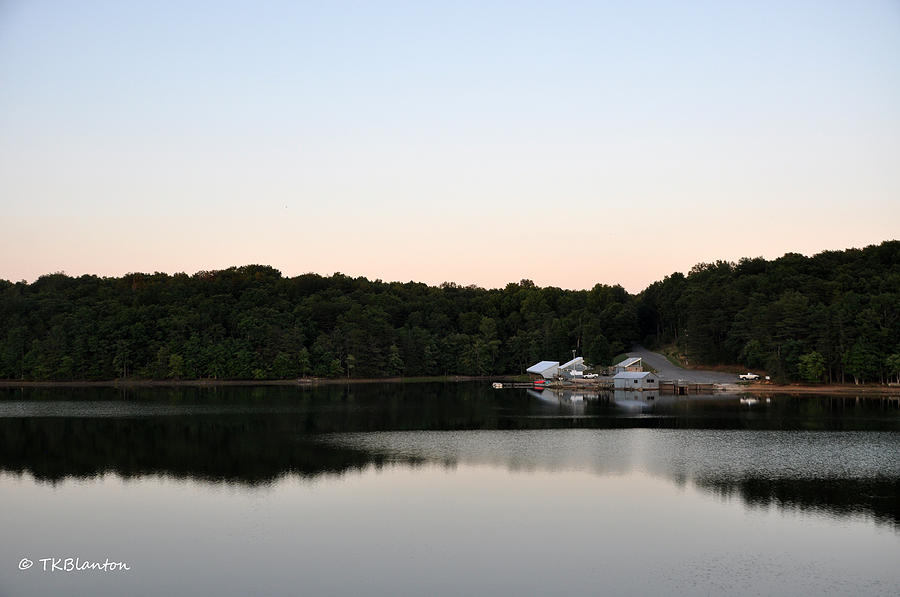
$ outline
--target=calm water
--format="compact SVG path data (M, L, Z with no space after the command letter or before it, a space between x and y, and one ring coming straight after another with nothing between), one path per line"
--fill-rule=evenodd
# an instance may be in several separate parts
M588 397L491 389L485 384L381 384L311 389L264 388L105 390L0 390L0 595L545 595L898 595L900 590L900 411L897 401L779 396L753 403L736 397ZM129 571L52 571L42 558L127 562ZM23 557L35 562L29 570L18 570Z

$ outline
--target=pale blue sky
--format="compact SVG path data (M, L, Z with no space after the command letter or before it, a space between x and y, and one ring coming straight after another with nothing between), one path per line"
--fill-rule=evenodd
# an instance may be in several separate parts
M698 261L860 246L898 237L900 209L900 2L456 2L451 4L368 2L50 2L0 1L0 239L0 278L29 280L52 271L117 275L130 271L193 271L254 262L271 264L289 275L311 271L438 283L445 280L496 287L523 277L572 289L619 282L634 292L674 270L685 271Z

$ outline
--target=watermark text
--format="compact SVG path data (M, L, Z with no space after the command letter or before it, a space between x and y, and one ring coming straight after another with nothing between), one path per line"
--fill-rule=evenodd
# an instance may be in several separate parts
M86 560L79 557L47 557L34 560L25 557L18 562L18 570L25 571L33 568L41 572L58 572L63 573L86 572L125 572L131 570L131 566L126 562L112 561L108 558L101 561Z

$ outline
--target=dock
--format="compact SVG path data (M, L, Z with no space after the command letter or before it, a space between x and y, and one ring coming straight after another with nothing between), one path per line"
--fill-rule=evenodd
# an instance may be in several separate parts
M610 391L615 389L612 376L585 380L557 380L542 384L536 384L532 382L493 382L493 387L497 389L503 388L534 389L577 390L592 392ZM660 380L658 389L625 389L625 391L641 392L646 391L658 392L662 394L683 395L709 394L726 389L720 385L711 383L699 383L680 380Z
M682 380L661 380L659 389L660 393L670 393L674 395L686 395L711 393L725 389L718 384L689 382Z

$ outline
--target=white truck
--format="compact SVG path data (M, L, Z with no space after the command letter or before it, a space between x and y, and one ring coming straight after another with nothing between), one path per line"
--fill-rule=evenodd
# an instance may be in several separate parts
M749 372L748 372L744 374L740 374L739 377L742 380L746 380L748 381L755 380L759 379L759 375Z

